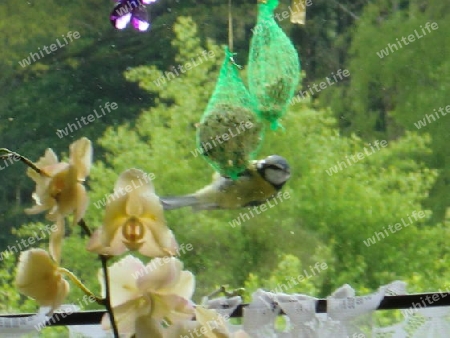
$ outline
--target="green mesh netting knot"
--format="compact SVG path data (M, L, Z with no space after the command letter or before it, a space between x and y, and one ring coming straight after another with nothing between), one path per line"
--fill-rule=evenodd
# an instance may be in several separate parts
M300 77L300 61L296 50L290 40L276 22L273 13L278 4L278 0L267 0L267 2L258 4L258 12L257 23L253 31L253 36L251 40L248 69L249 89L251 95L255 98L257 105L257 112L260 117L270 122L272 130L276 130L278 126L278 121L285 113L294 95L295 90L299 83Z
M238 67L232 59L233 55L226 46L225 51L225 59L221 67L215 89L208 103L197 130L197 145L206 161L221 174L236 179L240 173L246 169L248 162L254 159L257 151L263 139L263 125L255 113L256 107L254 102L238 73Z

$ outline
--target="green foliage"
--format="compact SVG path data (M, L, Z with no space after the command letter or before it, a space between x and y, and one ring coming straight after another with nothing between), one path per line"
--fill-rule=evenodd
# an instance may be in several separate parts
M248 210L196 213L183 209L166 213L168 224L174 231L180 243L191 243L195 249L182 257L187 267L196 273L199 297L209 292L217 285L228 284L237 287L242 286L251 272L260 281L269 280L273 269L284 255L289 254L300 258L304 267L318 262L315 257L325 257L329 267L316 283L322 297L346 282L361 290L368 290L398 278L406 279L422 265L430 263L425 259L411 261L421 244L420 240L423 218L399 232L369 247L362 242L390 224L395 224L415 211L422 210L421 204L438 173L427 168L421 159L429 155L429 139L410 133L375 152L362 140L355 136L347 138L339 135L336 122L329 110L314 110L306 104L292 105L285 119L287 132L268 135L260 156L276 153L285 156L291 164L293 176L284 189L291 196L274 207L238 226L232 223ZM147 90L158 94L155 107L143 113L134 127L125 125L108 131L99 141L108 152L106 165L100 164L92 173L93 201L98 201L107 193L120 172L132 165L156 176L155 184L158 195L169 195L190 193L207 184L211 173L195 152L195 125L209 98L218 69L220 58L209 60L180 76L159 86L154 81L164 74L153 67L140 67L130 70L126 76ZM195 25L188 18L181 18L175 29L177 35L176 46L189 46L190 52L181 47L177 59L182 65L204 48L195 37ZM349 156L363 151L366 147L371 153L362 160L334 174L326 172ZM396 247L398 242L410 243L399 258ZM219 47L208 42L207 49L218 51ZM128 144L120 143L125 138Z
M349 85L327 93L328 100L336 114L342 118L343 124L347 131L357 133L369 141L380 136L389 139L396 139L407 130L417 131L422 134L427 133L432 135L430 147L433 151L427 162L428 166L442 170L425 203L427 207L434 211L432 222L442 222L450 200L448 192L450 175L449 166L450 151L447 140L449 122L447 114L435 113L439 108L448 106L450 63L447 56L449 52L450 38L447 33L450 28L449 15L448 6L436 1L421 6L413 2L405 8L388 15L390 2L373 3L366 6L363 16L356 26L353 35L349 66L351 77Z
M33 301L28 299L22 304L22 297L17 291L14 284L15 270L15 266L17 262L16 257L12 255L8 255L7 257L2 256L2 268L0 271L0 305L0 313L12 313L16 311L20 308L24 311L29 311L35 309L35 305ZM0 253L4 255L4 252Z
M292 176L282 191L288 194L274 206L259 214L253 209L192 213L190 209L175 210L164 214L180 245L192 244L194 250L181 254L185 267L197 276L196 300L223 284L238 288L246 285L248 293L259 287L271 289L301 274L317 263L327 263L327 269L286 290L321 297L347 282L362 294L397 279L407 281L411 292L448 290L449 226L447 172L446 117L419 130L413 124L437 107L446 105L448 66L447 21L443 20L447 4L432 0L424 9L417 1L411 2L409 12L399 7L390 17L385 17L388 1L368 4L354 31L350 66L351 82L324 92L333 109L319 108L307 101L290 106L282 122L287 130L267 134L259 155L281 154L291 163ZM129 32L105 33L90 13L85 20L95 31L78 46L69 46L54 63L47 59L9 80L6 103L1 102L0 144L37 160L46 147L67 151L67 145L82 135L99 139L94 147L96 161L88 182L91 203L85 220L92 229L101 225L105 197L112 192L114 183L123 170L135 167L154 174L156 191L160 196L191 193L209 183L212 172L196 151L196 127L212 93L222 60L222 52L218 44L227 41L220 24L210 32L218 43L207 37L202 20L171 14L155 18L155 34L149 34L147 44L153 48L141 48L142 39ZM29 204L33 184L18 163L2 170L1 210L4 230L0 236L2 249L30 236L45 224L23 215L24 206ZM308 65L320 74L340 63L337 50L329 55L320 54L338 33L337 43L342 49L349 43L345 25L333 10L319 2L310 13L323 9L307 29L316 32L322 24L324 38L301 46L304 51L313 44L321 66ZM95 293L99 293L97 272L100 265L96 256L85 250L87 239L78 228L67 227L67 237L63 247L63 266L71 270ZM1 312L36 311L36 304L18 293L13 284L18 254L2 256L0 275L0 308ZM117 101L121 111L62 139L56 138L55 131L106 101ZM413 30L431 18L439 22L439 29L381 60L375 53ZM35 48L47 43L51 24L61 30L73 17L47 18L29 39L42 35ZM425 216L369 246L368 239L409 217L415 211L423 211ZM33 50L22 37L2 57L1 65ZM182 65L198 59L204 50L213 54L191 70L167 77L171 64ZM240 37L240 49L245 50L254 16L237 22L236 36ZM211 12L218 14L206 22L226 24L223 4L206 11L198 7L192 10L201 19ZM73 284L67 303L81 304L82 294ZM342 136L335 114L351 125ZM12 5L0 5L0 13L10 16ZM345 4L358 15L362 4ZM191 2L180 4L180 12L187 12ZM375 140L388 142L375 151ZM47 248L47 240L34 245ZM236 60L245 59L245 53L239 53ZM243 214L254 215L244 222ZM175 21L173 31L165 29ZM84 308L99 308L91 303Z
M247 301L251 301L251 294L261 287L273 293L303 293L313 295L318 293L320 289L320 278L311 278L316 276L315 272L303 267L300 261L296 256L290 255L281 256L280 262L269 278L263 279L251 273L249 275L248 279L245 283Z
M5 147L12 149L34 160L42 156L46 148L51 147L58 153L65 150L73 140L84 136L94 139L101 135L107 126L118 125L136 117L143 102L151 101L151 97L132 83L124 83L123 71L130 67L151 62L158 65L171 63L169 46L171 37L164 27L171 24L170 18L154 18L154 29L150 35L140 35L128 30L121 32L113 30L107 16L114 4L109 0L95 1L86 6L70 1L43 0L38 3L26 2L20 4L12 0L5 0L0 3L0 12L4 19L0 24L4 48L0 56L0 65L2 97L0 101L0 143ZM0 212L6 230L0 234L0 248L15 240L10 234L10 227L37 220L24 214L23 209L31 204L32 181L24 175L25 171L21 163L14 163L1 171ZM80 38L48 55L29 66L22 68L17 62L55 42L58 37L63 44L62 35L66 36L69 31L80 33ZM76 120L91 113L107 102L117 102L118 109L76 130L61 138L56 135L57 130L67 128L69 123L76 126ZM158 48L142 48L143 40L148 47L158 45ZM101 148L96 147L96 156L101 157ZM154 62L148 59L163 60ZM6 165L1 161L2 169Z

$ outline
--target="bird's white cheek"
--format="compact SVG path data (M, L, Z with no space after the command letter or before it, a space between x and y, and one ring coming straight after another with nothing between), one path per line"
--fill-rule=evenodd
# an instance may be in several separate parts
M268 169L265 172L266 179L273 184L280 184L285 182L288 177L287 176L284 172L280 170Z

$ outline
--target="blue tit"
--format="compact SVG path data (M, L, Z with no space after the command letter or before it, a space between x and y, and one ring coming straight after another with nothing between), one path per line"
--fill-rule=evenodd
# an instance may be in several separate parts
M224 177L217 173L213 174L213 182L209 185L192 194L181 196L160 197L164 210L171 210L190 206L194 211L205 210L228 209L236 209L251 206L257 206L262 204L276 196L290 177L290 167L286 159L278 155L272 155L262 160L257 160L250 162L246 170L239 175L238 179L234 180L228 177Z

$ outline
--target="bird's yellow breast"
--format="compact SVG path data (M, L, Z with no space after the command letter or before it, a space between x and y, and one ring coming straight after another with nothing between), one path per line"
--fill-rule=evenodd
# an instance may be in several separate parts
M250 204L256 205L262 203L276 193L276 189L269 183L252 167L245 175L234 181L229 179L221 178L221 181L216 182L218 184L207 187L202 191L200 193L202 200L211 202L216 204L221 208L232 209L236 209L244 207Z

